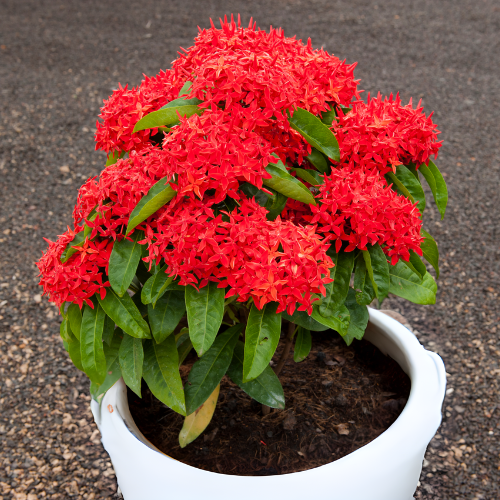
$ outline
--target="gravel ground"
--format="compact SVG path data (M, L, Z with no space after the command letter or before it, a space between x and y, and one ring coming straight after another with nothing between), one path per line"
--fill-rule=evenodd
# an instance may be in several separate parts
M55 239L67 226L80 183L103 168L104 154L93 152L92 132L100 104L118 82L139 84L142 72L153 74L169 65L179 46L189 46L198 26L209 26L209 18L240 11L245 21L253 14L260 26L283 26L286 34L304 37L349 61L360 61L356 74L365 90L387 94L401 90L402 98L422 98L427 111L434 110L444 143L438 163L448 182L451 196L447 216L441 223L433 206L425 214L427 228L438 240L442 257L442 277L436 306L418 307L391 297L385 306L397 310L410 320L424 346L439 352L447 365L449 387L441 430L429 447L416 499L499 499L500 439L499 363L498 322L500 318L499 181L500 5L494 0L415 0L411 2L354 0L346 1L307 0L241 1L152 1L0 0L0 201L0 277L0 432L1 438L0 499L114 498L116 486L111 465L103 449L89 410L88 382L69 362L58 336L59 321L56 309L40 298L34 263L46 245L41 236Z

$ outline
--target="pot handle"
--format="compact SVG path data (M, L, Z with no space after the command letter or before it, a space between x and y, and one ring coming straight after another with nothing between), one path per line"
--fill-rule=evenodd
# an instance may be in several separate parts
M446 388L446 372L443 360L439 355L434 352L430 351L426 351L427 355L431 358L436 369L438 387L439 395L441 399L441 404L444 400Z

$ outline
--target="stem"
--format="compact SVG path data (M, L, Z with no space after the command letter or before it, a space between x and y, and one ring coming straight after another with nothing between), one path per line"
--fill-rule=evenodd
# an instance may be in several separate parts
M277 365L274 369L274 371L278 377L289 355L291 348L295 331L295 324L289 321L287 336L285 344L279 361ZM262 412L264 416L268 415L270 412L270 407L266 406L267 405L262 405Z
M279 375L289 355L291 348L295 331L295 324L289 321L287 337L285 345L279 361L277 365L274 369L276 375Z

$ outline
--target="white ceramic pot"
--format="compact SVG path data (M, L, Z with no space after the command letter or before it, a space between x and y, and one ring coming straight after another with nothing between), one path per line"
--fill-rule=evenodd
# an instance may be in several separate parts
M283 498L290 500L318 499L351 500L411 500L416 489L426 448L441 423L441 408L445 393L446 382L444 364L437 354L425 350L412 333L397 321L376 310L370 309L370 322L365 338L396 361L411 379L411 391L407 404L398 419L383 433L373 441L352 453L334 462L306 471L275 476L253 477L218 474L198 469L170 458L157 450L140 432L133 420L128 407L126 387L121 379L105 394L101 406L92 400L91 408L102 436L102 442L112 461L120 488L126 500L204 499L209 500L275 500Z

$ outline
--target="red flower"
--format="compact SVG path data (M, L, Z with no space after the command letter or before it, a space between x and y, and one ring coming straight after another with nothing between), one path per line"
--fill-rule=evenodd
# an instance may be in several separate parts
M40 283L43 287L44 293L49 295L49 299L59 307L65 302L77 303L81 308L84 302L93 308L91 297L97 293L103 298L110 283L105 281L107 268L113 245L113 241L103 240L98 242L87 240L83 246L65 263L61 263L60 258L68 243L72 241L76 233L69 229L55 242L48 241L49 247L37 263L41 275Z
M420 235L422 223L417 206L403 196L400 196L387 185L377 172L364 171L359 169L353 170L346 168L333 170L330 176L325 176L325 183L321 186L318 198L321 202L317 207L311 205L312 217L304 216L310 223L319 225L318 232L324 233L327 239L335 241L338 252L345 240L348 244L344 250L348 252L355 249L366 250L368 244L380 244L385 252L391 259L392 265L396 264L400 257L408 262L410 249L421 255L420 245L423 239Z
M408 105L402 106L398 94L394 100L392 95L388 98L383 99L379 96L373 100L368 96L368 103L358 102L353 105L352 110L345 115L339 117L338 122L334 121L332 128L338 140L340 149L340 164L367 169L377 169L383 174L395 169L396 165L414 163L419 167L422 163L427 163L431 156L437 154L442 142L436 141L439 131L431 119L432 114L426 118L419 101L417 109L413 109L411 99Z

